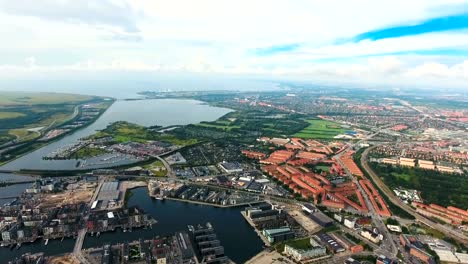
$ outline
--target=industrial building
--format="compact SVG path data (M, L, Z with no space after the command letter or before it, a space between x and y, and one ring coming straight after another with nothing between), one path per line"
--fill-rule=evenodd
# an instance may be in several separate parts
M311 213L317 212L318 211L316 207L314 205L310 204L306 204L302 205L302 210L310 214Z
M272 220L276 220L278 217L280 213L278 210L274 209L273 208L271 204L265 203L263 203L258 205L250 207L247 207L245 210L246 215L253 223L257 223Z
M113 203L119 200L120 199L119 182L117 181L109 181L111 182L107 182L103 183L100 190L96 200L101 202L101 204L100 208L105 209L108 207L109 203ZM93 206L96 207L96 205Z
M315 212L314 212L308 215L310 219L311 219L322 227L325 228L333 225L333 220L321 212L319 211Z
M268 229L263 229L262 233L267 239L270 243L274 243L294 238L294 232L288 227L280 227L282 228Z
M316 237L324 244L325 244L328 249L334 253L344 252L345 250L345 248L332 237L326 233L321 233L316 235Z
M219 167L225 172L227 173L231 173L242 172L243 170L242 165L237 162L221 162L223 163L219 163Z

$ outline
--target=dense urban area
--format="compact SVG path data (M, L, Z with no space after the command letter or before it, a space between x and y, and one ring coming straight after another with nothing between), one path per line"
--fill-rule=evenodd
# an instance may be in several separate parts
M88 248L83 247L84 240L114 232L132 232L153 229L161 223L138 205L128 205L133 190L143 190L152 200L175 201L219 208L239 208L242 219L263 242L263 249L245 263L468 263L468 102L462 98L434 95L420 95L370 90L349 90L325 91L284 85L278 92L172 92L144 91L140 100L167 99L195 99L216 107L228 108L233 110L216 120L184 125L147 127L124 121L113 122L104 129L43 155L42 160L73 160L72 170L5 170L0 172L31 175L30 185L20 194L0 206L1 251L16 251L31 244L47 244L53 240L75 239L73 251L58 255L50 255L42 251L26 253L4 261L14 263L232 263L234 256L227 254L218 226L211 222L192 223L174 233L130 241L123 234L120 243L108 243ZM36 148L94 122L115 100L107 98L84 98L79 102L57 105L53 113L72 109L72 115L60 122L37 123L39 113L27 109L36 108L24 95L9 105L5 101L0 109L0 161L10 161ZM3 129L8 122L2 113L16 113L23 123ZM21 183L5 181L2 185L9 186ZM19 130L28 135L18 136Z

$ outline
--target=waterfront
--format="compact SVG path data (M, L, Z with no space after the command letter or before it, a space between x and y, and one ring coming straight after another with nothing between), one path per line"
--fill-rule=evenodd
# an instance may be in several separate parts
M178 231L187 231L187 225L203 224L209 221L213 226L222 244L225 248L226 254L237 263L243 263L258 253L263 249L263 242L257 235L252 227L245 221L240 212L243 208L219 208L207 205L202 205L176 201L166 200L163 201L150 198L146 187L142 187L131 190L132 194L128 202L128 206L139 206L156 219L158 223L154 225L152 229L139 229L124 233L119 230L112 233L103 233L99 238L87 236L84 243L85 248L100 246L106 242L116 243L126 241L138 240L139 238L148 239L158 235L168 235Z
M155 99L153 100L117 101L97 120L89 126L48 145L32 152L1 167L0 169L17 171L22 169L37 170L73 170L76 168L77 160L43 160L44 156L64 146L72 144L81 138L94 134L98 130L104 129L109 124L118 121L125 121L145 126L159 125L160 126L183 125L205 121L213 121L231 111L230 109L209 106L200 101L192 100L164 99ZM124 165L132 162L122 161L112 165Z
M140 238L147 239L160 235L166 235L171 234L177 231L187 231L187 225L202 224L206 222L211 222L215 229L219 239L224 247L227 255L237 263L243 263L258 253L263 249L263 243L252 228L245 220L240 213L241 208L219 208L208 206L168 200L164 201L156 200L149 197L146 186L130 190L132 194L128 201L129 206L138 206L144 210L159 222L150 229L136 229L131 232L123 233L119 228L116 232L102 233L99 238L87 235L84 242L84 248L97 247L101 246L106 242L115 243L137 240ZM74 239L66 239L62 242L59 240L50 240L47 246L44 245L44 241L40 240L31 244L25 244L18 250L11 251L7 248L0 248L0 257L3 259L11 259L27 252L37 252L44 251L47 255L60 254L72 251Z
M21 175L9 173L0 173L0 182L11 183L21 182L25 182L34 181L35 178L31 176Z

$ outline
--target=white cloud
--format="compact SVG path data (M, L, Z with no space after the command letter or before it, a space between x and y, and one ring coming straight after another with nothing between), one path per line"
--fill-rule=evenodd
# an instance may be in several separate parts
M153 0L15 0L0 0L0 35L4 36L0 45L0 78L7 78L52 72L56 75L77 71L126 71L150 73L156 71L241 74L315 79L320 78L340 81L349 78L363 82L408 80L412 83L422 82L425 78L445 79L447 85L460 83L467 79L466 52L464 57L437 55L426 56L390 55L408 51L460 48L468 49L467 31L444 32L380 40L342 43L338 41L367 31L389 26L420 21L430 18L453 13L453 6L467 6L468 1L456 0L439 1L435 0L397 0L389 1L361 0L352 1L268 0L199 0L195 1L173 0L169 1ZM252 50L264 47L300 43L299 49L270 56L256 56Z

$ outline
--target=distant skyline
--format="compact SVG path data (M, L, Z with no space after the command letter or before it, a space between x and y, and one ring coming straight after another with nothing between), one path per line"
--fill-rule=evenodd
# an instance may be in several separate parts
M435 87L468 89L468 0L406 0L380 1L374 0L346 1L290 0L286 1L226 0L168 1L140 0L0 0L0 33L2 37L0 44L0 81L46 79L55 80L108 79L113 78L155 80L162 74L168 73L172 76L188 74L216 75L263 79L311 81L334 84L349 83L366 85Z

